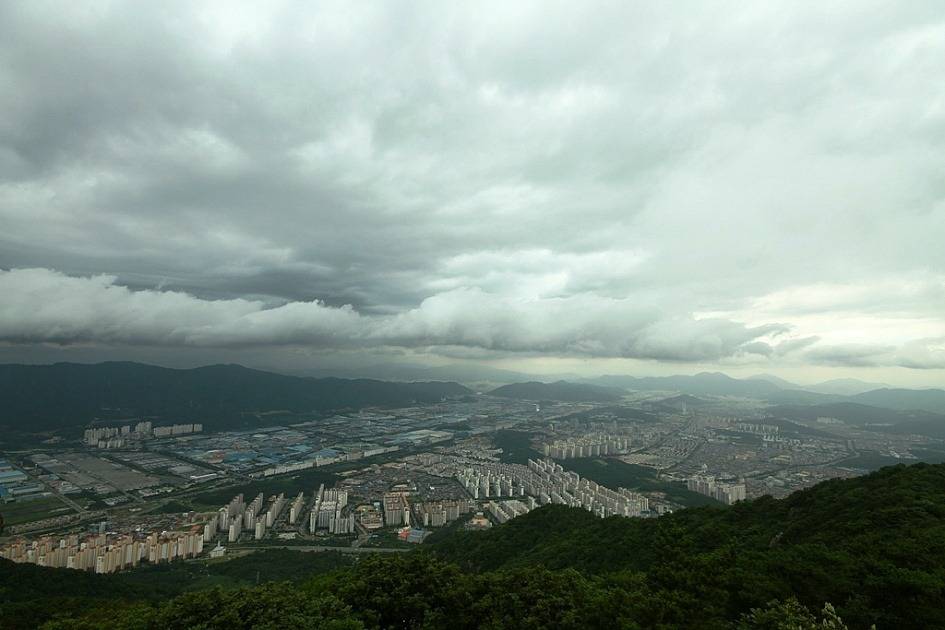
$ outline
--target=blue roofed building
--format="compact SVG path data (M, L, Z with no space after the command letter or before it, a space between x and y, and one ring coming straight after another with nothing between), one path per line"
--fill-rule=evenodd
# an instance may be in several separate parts
M0 483L12 483L17 482L26 481L30 478L26 474L18 470L9 470L7 471L0 472Z

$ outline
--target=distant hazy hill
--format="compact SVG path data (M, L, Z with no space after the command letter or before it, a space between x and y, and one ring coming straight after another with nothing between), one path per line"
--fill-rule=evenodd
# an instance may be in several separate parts
M945 390L939 389L914 390L908 389L892 389L884 388L858 394L851 397L852 401L864 404L902 410L916 409L945 414Z
M622 395L621 391L613 388L562 381L551 383L533 382L518 383L502 386L489 392L493 396L526 400L540 400L604 402L611 402L619 400Z
M908 412L849 402L840 402L816 405L787 405L771 407L768 412L774 415L793 419L814 420L819 417L827 417L836 418L848 423L858 425L877 423L888 423L893 424L918 417L932 417L936 415L925 411Z
M850 396L877 389L889 387L883 383L874 383L848 378L834 379L813 385L803 387L803 389L824 394L832 394Z
M855 426L872 425L871 429L892 433L914 433L931 437L945 437L945 415L919 410L899 410L882 408L858 403L841 402L816 405L785 405L773 407L767 411L775 416L789 419L810 421L822 417L835 418Z
M586 380L589 384L643 391L676 391L692 395L735 396L755 398L779 405L817 405L844 402L850 402L896 410L920 410L945 414L945 389L893 389L885 388L863 391L875 384L852 379L838 379L805 388L770 375L759 375L746 379L736 379L721 373L703 373L693 375L680 375L661 377L637 377L622 375L608 375ZM859 392L854 395L843 394L842 391Z
M135 363L110 362L91 365L66 363L50 365L0 365L0 426L18 431L38 431L54 429L76 429L97 418L124 418L140 416L158 416L169 421L189 419L218 427L239 425L241 412L282 410L304 412L383 405L396 405L438 401L445 397L472 393L462 385L446 382L396 383L363 379L301 378L254 370L236 365L218 365L179 370Z
M521 382L537 378L528 374L473 364L457 364L441 366L427 366L414 364L390 363L358 368L323 370L325 369L307 371L304 375L318 377L348 377L369 378L393 381L453 381L463 383L493 383L497 384Z
M848 397L835 394L827 394L798 389L784 389L771 392L763 396L763 399L774 404L790 404L811 405L824 404L847 401Z
M764 380L736 379L721 373L712 373L704 372L694 375L680 375L661 377L638 377L615 375L602 376L588 381L598 385L638 390L678 391L698 395L727 395L761 397L781 389L775 384Z
M774 384L784 390L802 390L819 394L830 395L849 396L876 389L889 387L883 383L873 383L851 378L834 379L811 385L800 385L770 374L760 374L748 378L752 380L763 380Z
M772 383L783 389L797 389L802 387L795 383L786 380L777 376L769 374L759 374L748 377L748 380L760 380Z

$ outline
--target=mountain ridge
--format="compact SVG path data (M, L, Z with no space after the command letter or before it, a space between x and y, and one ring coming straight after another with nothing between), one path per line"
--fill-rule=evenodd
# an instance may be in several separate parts
M784 389L770 379L754 377L738 379L719 372L704 372L693 375L679 375L660 377L637 377L626 375L609 375L583 380L583 382L640 391L674 391L695 395L737 396L759 398L775 404L820 404L834 402L857 402L887 409L928 411L934 413L945 413L945 390L933 388L921 389L891 388L886 387L850 395L834 394L816 391L818 386L806 387L796 385L796 389ZM834 379L849 385L852 380L864 387L871 384L853 379Z
M234 364L218 364L193 368L167 368L131 362L105 362L96 364L59 363L45 366L6 364L0 366L0 427L15 430L51 431L60 430L75 432L92 421L155 416L171 421L184 420L198 421L217 430L245 424L243 415L262 411L285 410L291 413L311 413L340 409L436 402L446 397L468 395L472 391L456 383L442 382L397 383L370 379L354 379L298 377L257 370Z

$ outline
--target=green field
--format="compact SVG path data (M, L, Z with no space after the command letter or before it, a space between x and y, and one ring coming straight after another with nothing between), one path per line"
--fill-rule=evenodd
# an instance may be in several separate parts
M191 504L175 500L172 500L151 511L152 514L177 514L191 511Z
M361 547L399 548L407 548L416 547L416 545L400 539L394 529L384 529L375 531L372 535Z
M622 487L643 492L664 492L669 500L688 507L707 505L721 505L717 500L689 490L681 483L658 480L656 471L647 467L626 463L616 459L586 458L575 458L558 462L565 468L610 488Z
M74 511L62 501L55 497L50 497L31 501L0 504L0 512L3 516L6 526L29 522L57 516L72 514Z

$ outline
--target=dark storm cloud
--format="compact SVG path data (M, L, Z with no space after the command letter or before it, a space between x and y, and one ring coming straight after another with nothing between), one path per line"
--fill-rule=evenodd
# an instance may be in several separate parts
M851 366L859 367L876 365L884 355L891 353L895 349L890 346L852 344L847 345L825 346L806 352L807 359L813 362L830 365Z
M931 339L921 339L905 343L900 346L857 344L850 344L831 346L822 346L805 353L805 359L813 363L828 365L855 367L898 366L915 370L937 370L945 368L945 338L935 338Z
M265 345L309 345L338 349L379 346L430 347L467 347L506 352L530 352L640 358L672 361L715 360L731 355L761 336L786 332L785 326L773 325L751 328L726 320L667 317L658 311L623 299L578 297L539 300L503 299L475 290L453 290L425 300L416 308L394 315L364 316L349 306L333 307L320 302L291 302L270 308L262 302L243 299L203 300L181 292L128 289L115 283L115 277L101 276L78 278L43 269L0 271L0 293L9 298L0 305L0 339L16 343L67 343L102 342L114 344L220 348Z
M945 328L945 189L943 185L945 14L938 2L837 6L706 4L387 3L143 4L29 2L0 5L0 269L7 269L0 338L17 343L175 344L200 348L297 344L320 348L429 348L431 352L637 357L665 361L751 360L764 365L786 363L940 366ZM893 348L869 355L848 350L864 344Z

